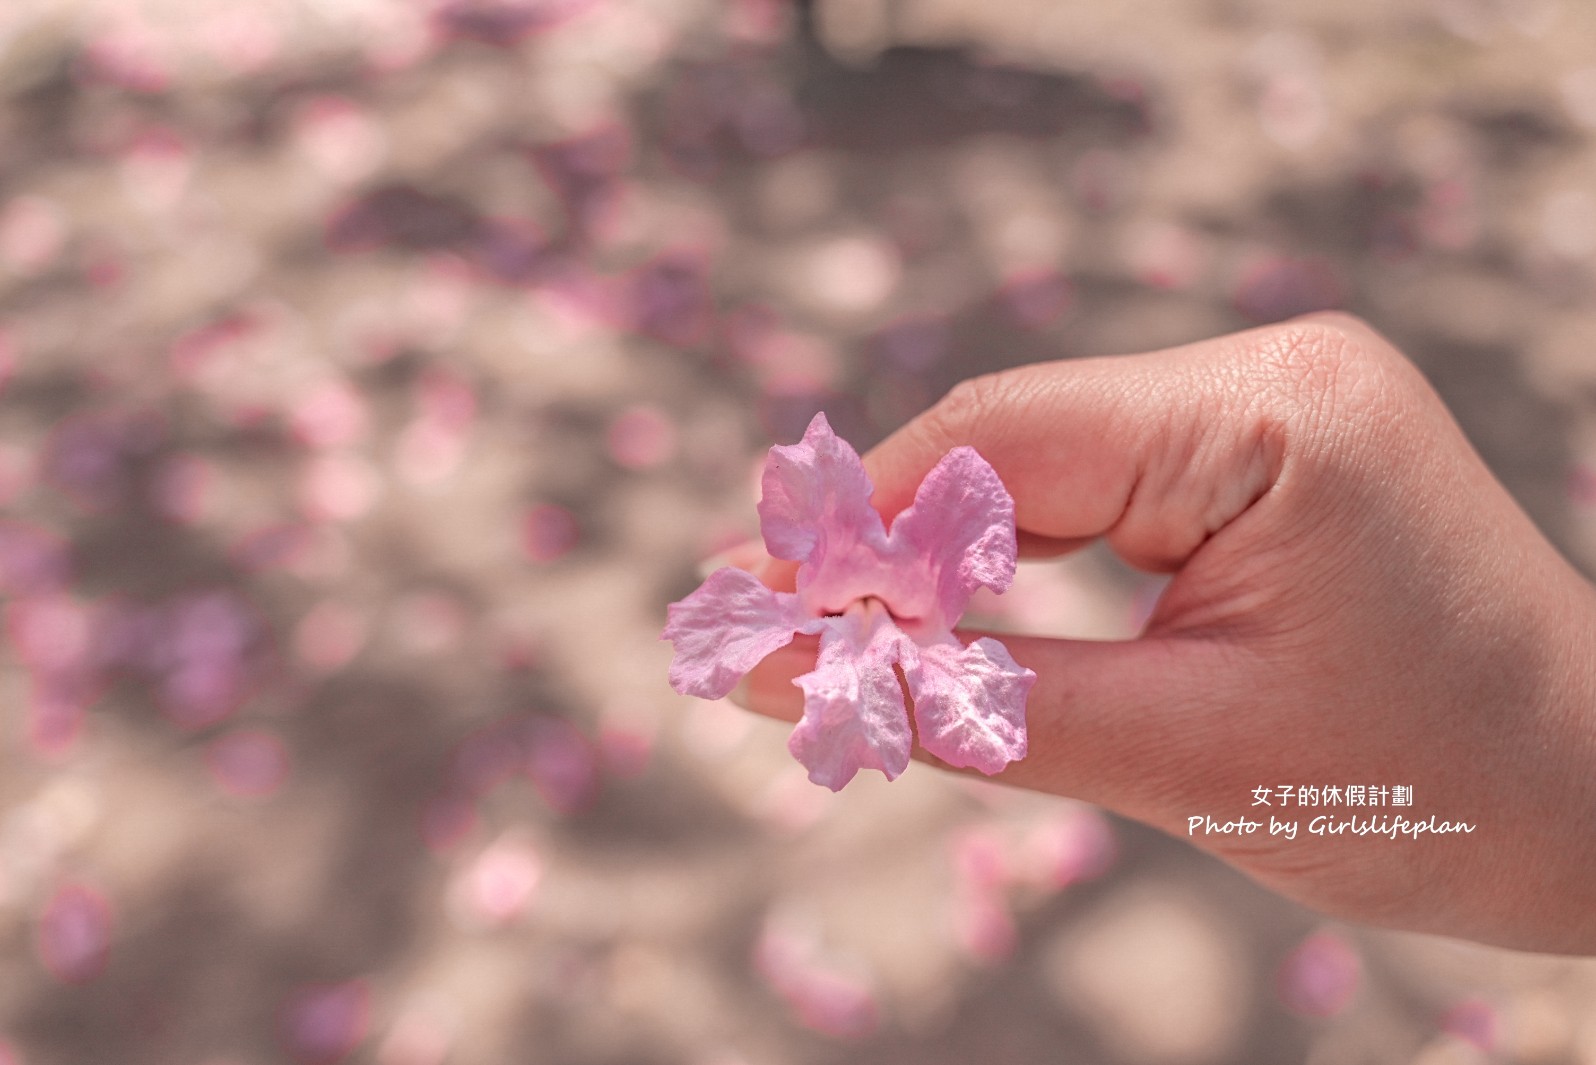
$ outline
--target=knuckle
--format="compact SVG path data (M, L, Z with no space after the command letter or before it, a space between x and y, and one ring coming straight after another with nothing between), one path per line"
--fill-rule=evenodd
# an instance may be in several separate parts
M945 440L956 442L966 441L978 435L981 427L990 423L1009 403L1010 391L1002 374L987 374L959 381L928 413L929 429Z
M1337 323L1316 320L1282 325L1266 333L1253 348L1253 354L1265 366L1275 372L1279 381L1297 389L1305 388L1317 392L1329 392L1348 366L1360 356L1361 348L1348 329Z
M945 418L956 419L979 414L990 407L998 387L997 375L987 374L964 379L951 388L938 405Z
M1285 323L1263 332L1247 349L1255 370L1265 379L1270 395L1285 406L1289 414L1319 422L1337 422L1355 415L1364 416L1391 395L1396 360L1388 347L1378 341L1373 331L1352 316L1337 314Z

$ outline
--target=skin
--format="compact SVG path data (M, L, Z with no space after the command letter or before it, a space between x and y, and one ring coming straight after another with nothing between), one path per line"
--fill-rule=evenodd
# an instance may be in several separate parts
M974 445L1014 495L1022 556L1046 558L1103 537L1130 565L1174 575L1144 634L1124 643L1003 636L1015 659L1039 675L1027 707L1031 754L993 779L1016 786L1088 800L1187 840L1283 895L1338 918L1540 951L1596 954L1596 597L1493 478L1423 377L1383 338L1356 318L1316 316L1155 353L1033 365L967 381L864 457L885 519L909 504L922 476L954 445ZM733 697L754 711L792 721L803 705L791 679L813 668L812 638L766 658ZM1254 806L1259 785L1412 784L1412 807ZM1308 836L1306 823L1317 814L1470 822L1474 833L1409 837ZM1273 815L1304 823L1294 841L1266 834L1188 835L1188 816L1207 814L1220 822ZM794 566L774 561L760 568L771 587L791 589Z

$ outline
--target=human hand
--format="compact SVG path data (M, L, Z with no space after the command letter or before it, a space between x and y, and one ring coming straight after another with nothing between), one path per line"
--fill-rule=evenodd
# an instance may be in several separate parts
M1130 565L1174 575L1141 637L1127 642L1094 642L1003 635L1012 656L1039 676L1028 703L1030 755L993 779L1094 802L1193 842L1288 897L1338 917L1537 950L1596 953L1596 657L1596 593L1551 547L1486 469L1423 377L1386 341L1354 318L1321 315L1152 354L1037 364L965 382L866 456L876 507L888 520L908 504L923 475L952 447L971 444L992 464L1014 497L1022 558L1056 555L1102 537ZM734 697L760 713L796 721L803 701L792 679L814 667L811 639L768 656ZM1254 806L1256 787L1409 784L1413 806ZM1469 835L1308 835L1313 816L1428 819L1474 824ZM1191 817L1269 822L1269 814L1301 822L1298 835L1188 833ZM771 587L791 589L794 566L772 562L762 573Z

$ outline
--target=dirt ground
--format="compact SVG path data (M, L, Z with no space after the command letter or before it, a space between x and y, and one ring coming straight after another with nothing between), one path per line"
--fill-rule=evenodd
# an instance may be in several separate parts
M1210 0L833 0L817 10L766 0L6 0L0 7L0 717L0 1065L320 1063L609 1065L1397 1063L1596 1063L1596 965L1332 923L1277 898L1181 843L1088 807L913 768L897 783L862 777L837 796L809 784L785 748L787 728L669 691L663 608L695 587L697 560L755 532L755 478L768 445L793 441L817 409L862 450L969 375L1032 361L1151 349L1333 306L1361 313L1414 358L1489 464L1553 542L1588 575L1596 569L1596 7L1578 0ZM1130 636L1159 585L1092 550L1066 563L1028 568L987 620L1029 632Z

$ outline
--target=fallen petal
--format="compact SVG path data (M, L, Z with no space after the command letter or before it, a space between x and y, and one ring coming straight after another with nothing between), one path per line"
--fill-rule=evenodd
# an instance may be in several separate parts
M36 950L46 969L61 982L74 985L87 983L99 975L107 963L113 924L109 903L99 892L82 884L68 883L57 889L45 905L38 922Z

